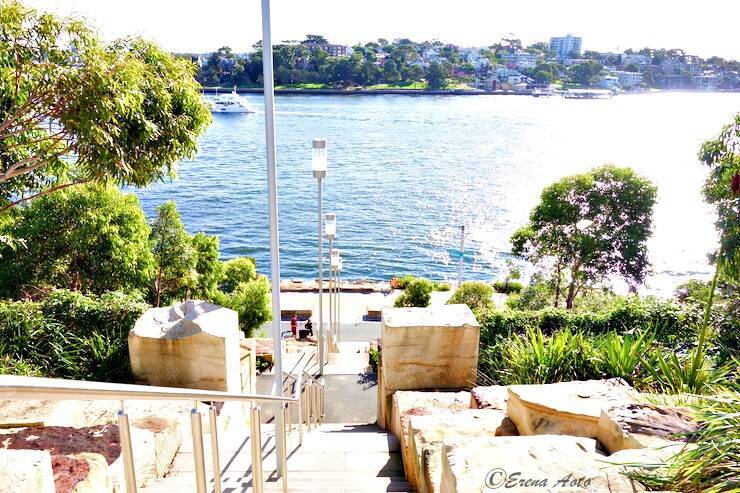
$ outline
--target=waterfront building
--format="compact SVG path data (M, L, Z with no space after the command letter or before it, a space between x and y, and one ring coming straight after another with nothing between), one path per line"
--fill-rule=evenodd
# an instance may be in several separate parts
M572 56L572 54L579 55L581 54L582 38L569 33L563 37L550 37L549 51L555 55L558 60L564 60Z
M513 53L502 53L498 55L504 62L508 66L515 68L534 68L538 62L538 56L539 55L522 51L518 51Z
M692 77L692 84L694 89L701 90L715 90L719 87L721 79L719 75L712 73L705 73L701 75L697 75Z
M625 87L635 87L639 85L642 81L643 74L639 72L619 71L615 71L620 86Z
M353 51L350 46L329 43L325 44L315 43L307 42L309 43L303 43L311 52L315 52L319 50L322 50L328 53L331 57L347 56L351 55Z
M604 89L615 90L619 89L620 85L619 78L615 75L603 75L599 80L597 86Z

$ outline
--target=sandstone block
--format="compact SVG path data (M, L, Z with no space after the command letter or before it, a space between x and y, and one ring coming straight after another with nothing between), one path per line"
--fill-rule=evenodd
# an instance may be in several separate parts
M598 424L599 428L597 438L607 451L612 453L627 449L639 449L647 447L660 447L679 441L687 442L687 435L698 430L698 425L691 416L688 410L677 408L661 407L648 404L627 403L610 407L601 411Z
M614 405L631 403L634 395L634 390L621 379L599 380L566 382L544 385L515 385L509 387L509 397L507 405L507 413L521 435L568 435L592 438L597 438L599 434L599 422L601 411Z
M128 339L132 370L136 379L151 385L237 392L241 392L240 357L239 341L244 337L238 326L238 316L235 311L198 300L189 300L169 307L151 308L141 316L129 334Z
M386 391L403 390L469 388L475 384L477 373L479 334L480 326L467 305L443 305L429 308L384 308L381 329L382 338L381 367Z
M424 416L409 416L408 448L411 456L409 461L404 461L407 477L411 478L410 482L420 493L440 492L442 440L446 438L512 436L518 434L512 423L506 416L505 412L496 410L465 409L467 410L446 411Z
M14 450L0 449L0 491L10 493L55 493L54 479L52 470L51 457L48 451L38 450Z
M499 437L484 439L456 439L444 440L442 455L441 493L478 493L492 489L520 492L566 491L570 493L602 492L607 491L614 493L631 493L644 490L641 486L620 473L614 466L606 466L597 460L600 456L595 453L596 440L581 437L540 435L523 437Z
M508 386L481 386L471 389L471 408L484 409L496 409L505 411L507 409L508 393Z
M80 461L85 463L86 473L80 481L75 484L70 490L65 487L60 487L60 476L57 470L55 470L55 483L57 493L63 493L70 491L73 493L109 493L113 491L111 482L109 476L109 467L105 457L99 454L91 453L82 453L69 456L63 456L76 462Z
M470 406L470 393L466 391L452 392L397 391L391 395L390 430L400 441L404 433L403 428L406 414L418 415L431 414L436 411L443 410L468 409Z

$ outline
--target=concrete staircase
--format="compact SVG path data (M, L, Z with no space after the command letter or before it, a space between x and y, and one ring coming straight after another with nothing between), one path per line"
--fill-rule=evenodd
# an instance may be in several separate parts
M301 493L316 492L328 493L339 492L412 492L413 488L405 481L398 440L375 425L337 424L324 424L311 433L305 432L303 446L298 447L298 435L296 431L289 436L288 451L288 491ZM222 492L253 492L251 481L251 460L249 439L241 439L222 435L220 450L222 475ZM176 459L169 476L141 490L154 493L195 491L194 470L191 444L188 437ZM273 432L269 431L263 435L263 472L265 480L265 492L282 492L282 480L275 480L275 460ZM206 436L206 470L211 471L210 447ZM214 484L209 473L208 487L211 492Z

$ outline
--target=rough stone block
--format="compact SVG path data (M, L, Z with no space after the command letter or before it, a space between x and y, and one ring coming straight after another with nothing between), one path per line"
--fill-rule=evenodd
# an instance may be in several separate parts
M471 390L471 408L478 409L496 409L505 411L507 409L508 393L508 386L481 386L475 387Z
M467 409L455 411L446 411L424 416L409 416L409 431L408 436L410 456L410 461L404 463L407 477L412 478L411 483L419 493L439 493L441 476L441 461L442 441L446 438L512 436L518 435L516 429L503 411L489 410Z
M689 411L678 408L661 407L648 404L629 403L610 407L601 411L598 424L599 428L597 438L608 452L612 453L627 449L639 449L649 447L659 448L679 441L683 442L687 441L687 435L698 431L698 423L694 421Z
M386 391L405 390L469 388L475 384L477 373L479 334L480 326L467 305L443 305L429 308L384 308L382 319L382 349L381 354L384 383Z
M523 437L499 437L484 439L445 439L442 454L441 493L478 493L491 490L526 492L553 491L567 491L571 493L601 492L628 493L644 490L641 486L620 473L617 467L598 461L603 457L595 453L596 440L580 437L540 435Z
M507 407L507 414L514 423L521 435L570 435L597 439L599 433L599 422L601 411L614 405L631 403L634 396L634 390L621 379L578 381L541 385L516 385L509 387L509 397Z
M239 341L244 337L238 326L238 316L235 311L198 300L189 300L169 307L151 308L141 316L129 334L128 339L132 371L137 380L152 385L235 392L241 392L240 359Z
M0 449L0 491L10 493L55 493L54 479L52 470L51 457L48 451L38 450L14 450Z

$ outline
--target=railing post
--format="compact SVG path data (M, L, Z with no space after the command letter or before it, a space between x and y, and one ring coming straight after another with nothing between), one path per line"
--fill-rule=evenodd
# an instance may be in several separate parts
M218 432L217 425L217 416L216 409L212 402L209 409L212 457L212 463L214 486L214 491L217 493L221 493L222 488L221 481L220 459L219 452Z
M206 493L206 486L205 463L203 441L203 435L201 414L197 409L197 401L190 412L193 446L194 464L196 480L196 491L199 493Z
M295 395L297 399L297 421L299 436L299 445L303 445L303 436L304 428L303 417L304 413L303 412L304 400L302 397L302 375L303 374L299 373L297 378Z
M121 400L118 416L118 423L121 448L123 457L124 473L127 493L136 493L137 487L135 472L135 467L133 457L132 442L130 433L129 420L124 408L124 402Z
M313 391L312 392L312 402L314 410L313 414L314 418L314 423L315 429L319 424L319 415L320 411L319 409L318 402L319 386L314 382L312 386Z
M276 439L281 441L283 451L286 451L286 453L279 457L280 463L280 469L283 471L281 479L282 479L282 489L283 493L288 493L288 483L287 460L286 456L287 454L287 441L286 432L285 428L281 428L280 433L276 435ZM288 408L288 403L282 403L282 412L285 413Z
M263 493L263 488L262 453L261 430L261 422L260 424L261 415L259 405L255 403L251 409L251 444L252 466L252 488L254 493Z

